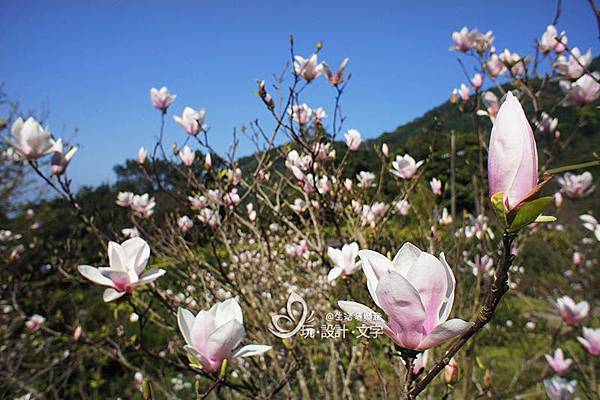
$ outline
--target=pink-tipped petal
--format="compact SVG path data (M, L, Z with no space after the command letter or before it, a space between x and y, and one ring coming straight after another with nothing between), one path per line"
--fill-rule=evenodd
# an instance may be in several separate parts
M472 326L473 322L469 322L456 318L447 321L433 329L421 342L416 349L420 351L436 346L444 342L460 335Z
M88 265L79 265L78 270L84 277L97 284L113 287L114 286L113 282L109 278L102 274L100 270L96 268L92 267Z
M272 346L266 345L258 345L254 344L252 345L248 345L244 346L239 349L233 354L232 358L239 358L257 355L263 354L264 353L272 348Z
M121 292L116 290L112 288L108 288L104 291L103 296L103 301L105 302L109 302L119 298L123 296L127 292Z
M393 264L388 258L377 252L369 250L362 250L358 252L358 254L361 260L362 267L367 279L367 285L372 298L377 305L381 307L380 303L377 297L377 288L379 281L384 274L392 268Z

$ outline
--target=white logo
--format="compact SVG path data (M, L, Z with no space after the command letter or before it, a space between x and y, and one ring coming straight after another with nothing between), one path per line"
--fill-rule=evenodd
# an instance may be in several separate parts
M287 309L287 315L279 315L281 314L272 315L271 319L274 329L269 327L269 331L276 336L283 339L289 338L297 334L302 328L306 322L310 322L313 318L315 312L311 312L308 316L308 308L303 298L294 292L291 292L288 298L286 309ZM297 321L292 311L292 305L299 302L302 307L302 312L300 317ZM279 324L283 320L289 325L295 325L294 328L290 330L283 327Z

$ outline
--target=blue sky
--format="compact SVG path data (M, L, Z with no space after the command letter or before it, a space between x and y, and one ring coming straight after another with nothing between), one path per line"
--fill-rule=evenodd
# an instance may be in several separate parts
M267 79L280 70L288 55L289 34L295 34L297 54L310 54L319 40L325 42L320 57L336 68L344 57L351 57L348 70L354 75L344 98L344 111L348 116L346 128L358 128L365 137L375 137L413 119L447 99L451 90L465 80L453 53L448 51L451 33L465 25L484 31L493 30L499 50L506 47L521 54L532 54L534 39L540 36L555 14L555 1L341 1L317 2L281 1L47 1L5 0L3 4L3 21L0 27L0 80L11 99L19 101L23 109L50 110L48 122L55 135L72 138L82 146L69 169L76 185L114 182L113 165L135 156L140 145L150 147L159 126L159 113L151 107L148 92L151 87L166 85L179 96L169 112L166 141L180 140L186 135L171 119L186 106L206 108L211 142L218 150L227 150L233 129L256 118L268 125L269 117L256 95L256 79ZM563 1L563 12L557 28L568 31L569 44L599 52L595 19L586 0ZM309 105L333 111L333 90L321 79L310 90ZM253 150L243 141L239 153L246 154Z

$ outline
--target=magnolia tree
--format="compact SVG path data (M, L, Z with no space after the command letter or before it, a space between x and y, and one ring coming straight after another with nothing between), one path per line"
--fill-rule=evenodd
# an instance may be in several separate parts
M249 158L237 158L237 133L227 154L220 154L211 147L207 111L179 104L166 87L150 89L150 98L160 120L153 148L139 148L135 162L144 192L109 190L110 204L83 205L87 193L73 193L67 171L78 147L68 145L32 117L15 119L7 136L5 158L28 167L64 199L54 202L72 209L82 229L77 237L52 237L62 243L59 252L37 238L34 230L23 232L0 231L0 254L8 263L3 274L2 388L20 398L94 397L94 390L111 391L112 396L154 398L455 398L541 396L545 392L551 399L592 398L598 389L596 368L600 349L598 321L597 256L600 225L592 213L571 217L580 199L595 195L591 169L600 163L593 149L580 153L576 164L562 163L561 156L598 117L595 103L600 94L600 75L592 70L592 51L582 52L551 24L537 39L534 58L495 48L495 35L462 28L451 36L469 82L454 91L447 111L467 121L465 136L477 150L462 160L453 130L446 158L433 145L420 158L405 145L363 140L361 131L347 127L341 101L351 78L347 57L336 70L320 60L322 44L308 57L299 56L291 40L291 59L281 75L258 83L257 96L272 118L271 124L254 121L241 130L257 151ZM552 251L567 253L574 266L556 265L564 274L545 291L519 285L530 271L542 271L545 265L528 265L519 259L528 244L548 243ZM316 85L330 85L334 107L328 110L304 102L305 95ZM457 185L463 170L468 176L468 204L458 204ZM47 254L44 271L28 264L28 253ZM181 139L171 145L163 140L165 130L179 130ZM116 209L122 225L116 226L101 212ZM568 109L571 122L567 130L557 116ZM438 117L432 134L443 132L445 120ZM519 328L505 315L516 315L524 324ZM21 217L32 221L39 217L32 209ZM439 164L445 173L432 173ZM176 105L181 114L170 115Z

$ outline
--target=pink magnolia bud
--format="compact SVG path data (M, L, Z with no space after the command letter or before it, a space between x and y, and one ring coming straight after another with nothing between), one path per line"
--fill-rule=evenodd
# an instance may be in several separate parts
M140 147L140 148L138 151L138 163L140 164L144 164L145 161L147 156L147 151L144 147Z
M444 373L443 377L444 383L448 384L446 385L451 385L457 382L458 378L458 374L459 370L458 365L454 359L455 358L452 358L449 363L444 369Z
M538 158L535 139L531 128L519 100L509 91L505 101L501 106L491 132L488 162L488 175L490 196L502 192L504 196L504 203L509 210L528 197L537 186L538 178Z
M210 154L211 153L207 153L205 157L205 160L204 165L206 169L210 169L212 166L212 158Z
M382 146L381 151L382 149L382 154L386 157L390 156L389 155L389 148L387 144L388 143L383 143Z
M478 74L475 74L471 81L471 82L473 86L474 90L479 90L483 85L483 77L481 74L477 73Z

